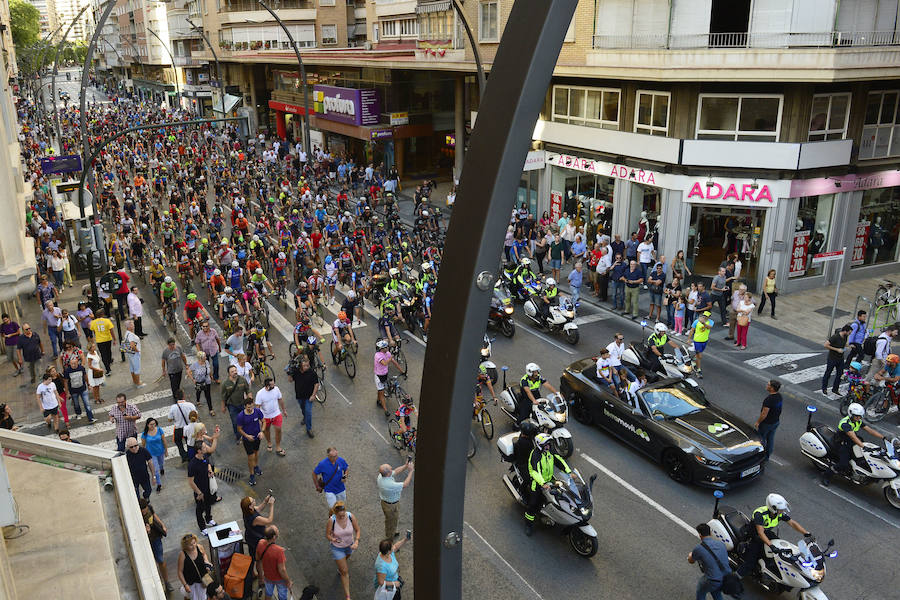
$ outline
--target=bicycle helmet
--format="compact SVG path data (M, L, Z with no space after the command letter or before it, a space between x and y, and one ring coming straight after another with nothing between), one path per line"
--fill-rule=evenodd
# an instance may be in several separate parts
M849 366L853 369L857 370L861 370L862 368L862 364L858 361L852 361Z
M315 275L318 275L320 271L319 270L318 268L314 268L312 272L314 276Z
M308 287L307 282L303 281L302 280L299 284L299 288L302 290L306 289Z
M886 363L889 364L896 364L900 361L900 357L896 354L889 354L886 358Z
M171 276L167 276L164 278L164 282L167 283L172 283L172 279Z
M351 290L350 289L347 293L347 298L351 300L353 300L356 298L356 294L355 291Z
M782 495L775 493L769 493L766 498L766 505L770 513L783 514L787 515L790 511L789 505Z
M239 264L237 260L233 260L231 264L232 268L238 268L239 266Z
M375 345L376 349L381 350L383 350L387 348L389 344L386 340L382 339L378 339Z
M191 301L197 299L197 297L196 293L189 293L187 296L187 300Z
M255 274L260 275L264 274L262 268L258 268L256 269L255 270Z
M654 330L659 333L666 333L667 331L667 326L663 323L657 322L654 327Z
M346 312L342 310L338 312L337 316L338 320L343 321L349 321Z
M261 240L260 239L259 235L254 234L252 238L252 240L257 242Z
M529 375L533 375L540 372L540 368L538 364L536 363L531 362L526 365L526 373Z
M860 417L864 416L865 412L864 408L861 404L854 402L849 405L847 411L849 416L853 417L856 416Z
M534 439L536 446L542 449L548 449L553 437L546 433L538 433Z
M525 419L520 425L520 434L525 436L534 437L538 430L538 425L534 420L530 419Z
M214 264L212 260L210 259L208 259L205 264L208 266L213 266Z
M230 286L229 287L225 287L224 292L226 294L232 294L234 291Z
M325 257L325 264L330 264L333 260L332 256L330 254Z
M216 268L213 273L216 276L221 276L221 270L217 268Z
M550 277L551 278L547 278L546 283L547 286L552 287L556 286L557 282L554 278Z
M223 238L221 242L221 245L228 245L229 242L228 238Z

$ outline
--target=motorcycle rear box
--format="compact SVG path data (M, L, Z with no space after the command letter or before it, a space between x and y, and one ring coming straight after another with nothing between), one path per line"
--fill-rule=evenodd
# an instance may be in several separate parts
M802 451L814 457L823 458L827 455L827 449L820 439L813 432L806 432L800 437L799 441Z

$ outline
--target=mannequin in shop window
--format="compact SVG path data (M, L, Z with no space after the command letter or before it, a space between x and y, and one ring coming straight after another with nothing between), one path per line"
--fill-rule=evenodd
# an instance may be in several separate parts
M870 227L868 244L872 251L871 265L877 262L879 250L884 246L884 230L881 224L881 216L877 216Z
M726 252L727 255L736 249L737 236L735 230L738 225L738 220L730 214L726 219L724 226L726 233L725 244L723 248Z
M641 216L638 227L637 236L638 241L643 242L647 235L649 226L649 222L646 211L641 211Z
M815 254L821 253L824 249L826 244L826 235L827 223L823 221L819 221L816 231L809 243L807 255L809 261Z
M659 229L660 225L660 221L657 219L653 226L653 229L651 235L651 242L654 246L658 248L660 244L660 233Z

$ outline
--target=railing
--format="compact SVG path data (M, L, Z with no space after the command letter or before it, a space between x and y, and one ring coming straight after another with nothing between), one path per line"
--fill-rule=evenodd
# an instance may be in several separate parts
M265 9L255 0L222 0L221 5L220 12L264 11ZM272 3L273 10L286 9L315 9L316 5L314 1L308 0L281 0Z
M668 35L664 33L631 35L607 34L594 35L593 47L597 49L674 49L707 48L812 48L896 46L900 44L900 34L894 31L856 32L851 31L801 32L755 32L715 33Z

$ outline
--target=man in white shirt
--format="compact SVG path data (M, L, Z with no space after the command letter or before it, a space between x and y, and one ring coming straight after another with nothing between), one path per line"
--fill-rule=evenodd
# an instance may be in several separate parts
M37 386L36 395L39 405L42 411L44 421L47 425L48 429L51 429L51 418L53 422L52 429L59 432L59 408L62 401L49 373L45 373L42 378L42 382Z
M609 272L612 265L612 254L611 249L607 244L601 243L601 251L602 253L595 270L598 275L597 291L599 300L604 302L608 300Z
M624 334L620 333L616 333L613 341L606 348L610 353L611 366L616 370L619 381L625 380L634 381L636 377L631 372L621 361L624 353L628 348L624 343Z
M267 450L272 451L271 430L275 429L275 445L276 453L280 456L285 456L285 452L281 445L283 418L286 414L282 394L280 390L274 383L272 379L265 379L263 388L256 393L255 402L263 414L264 422L263 430L267 443Z
M878 337L875 342L875 353L866 377L867 382L873 383L875 375L883 369L886 361L887 355L891 353L891 346L893 338L896 336L898 331L896 322L895 324L888 325Z
M132 285L126 298L130 317L134 321L135 329L135 334L142 339L146 335L142 329L142 324L143 306L140 298L137 294L138 289L136 286Z
M640 267L645 281L647 281L647 274L651 267L655 254L655 250L653 244L647 238L637 246L637 249ZM644 290L648 288L645 282Z
M183 390L179 389L176 393L176 401L170 408L168 415L168 420L175 423L173 435L174 442L179 451L182 463L187 462L188 458L187 452L185 446L184 429L189 423L189 416L192 411L197 411L194 404L184 400Z
M597 378L602 382L606 382L618 398L618 377L615 373L615 369L611 366L610 352L606 347L600 350L600 356L597 361L596 366Z

